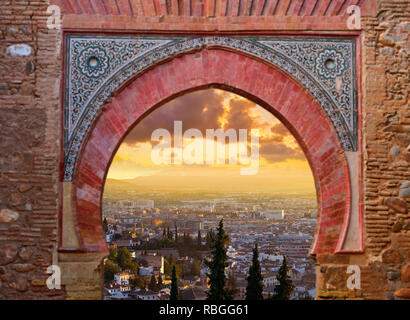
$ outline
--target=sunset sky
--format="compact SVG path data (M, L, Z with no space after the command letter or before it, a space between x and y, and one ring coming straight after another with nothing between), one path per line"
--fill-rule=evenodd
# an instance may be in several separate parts
M280 121L275 118L272 114L256 104L240 96L226 91L215 89L208 89L190 93L174 99L151 113L133 128L124 140L114 158L108 173L108 179L130 179L143 177L155 180L161 179L162 183L171 186L182 181L200 186L211 187L209 181L217 181L218 185L241 184L249 186L257 186L261 188L286 184L287 189L294 187L310 191L314 191L314 184L310 168L303 153L294 138ZM166 164L156 165L151 158L151 150L159 142L151 141L151 135L154 130L160 128L167 129L173 136L175 120L182 121L182 133L191 128L199 129L205 140L206 136L206 129L219 129L225 130L232 128L238 133L240 129L247 129L249 136L251 129L259 129L259 169L256 175L244 176L240 174L240 168L250 167L242 164L229 164L227 159L226 164ZM194 140L185 140L184 147ZM250 135L247 141L250 155Z

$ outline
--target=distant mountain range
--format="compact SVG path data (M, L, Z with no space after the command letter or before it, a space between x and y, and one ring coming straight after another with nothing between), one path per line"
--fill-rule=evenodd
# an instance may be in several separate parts
M256 192L267 193L290 192L310 192L314 193L314 189L312 189L312 182L306 179L283 179L274 181L270 178L247 176L224 177L219 179L215 176L166 176L155 175L151 176L146 176L123 180L111 179L107 179L105 189L106 192L126 190L145 191L151 190L166 191L181 191L185 190L196 191L218 192L229 193L241 193Z

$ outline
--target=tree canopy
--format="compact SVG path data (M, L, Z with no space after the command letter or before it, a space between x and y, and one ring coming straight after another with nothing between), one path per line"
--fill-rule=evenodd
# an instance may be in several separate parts
M223 219L220 220L216 236L211 241L212 255L213 257L211 261L205 261L206 265L210 268L210 273L207 274L209 281L210 287L207 293L207 300L232 300L233 296L231 290L226 287L226 282L225 269L228 265L227 260L227 251L226 247L230 240L229 235L225 233L223 226Z
M275 293L272 299L277 300L290 300L290 298L294 289L294 285L288 273L289 273L289 268L287 264L287 260L285 256L283 256L283 259L282 264L277 275L277 279L279 283L276 285L274 289Z
M175 265L172 269L171 287L170 294L170 300L179 300L179 292L176 273Z
M261 274L261 269L258 257L259 256L257 243L253 250L253 254L252 263L249 269L249 273L247 278L248 284L246 288L246 300L263 300L263 278Z

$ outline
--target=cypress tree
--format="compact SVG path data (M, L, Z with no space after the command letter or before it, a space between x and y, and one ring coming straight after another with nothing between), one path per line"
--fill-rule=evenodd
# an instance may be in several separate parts
M175 264L172 269L171 287L170 296L170 300L179 300L179 291L177 281L176 271Z
M252 264L249 269L249 274L247 278L248 284L246 288L246 300L263 300L263 278L261 274L261 270L260 265L258 258L258 248L256 243L253 251L253 255Z
M275 291L275 295L273 297L274 300L290 300L291 295L294 289L294 285L291 279L288 274L289 270L288 266L287 265L287 260L285 256L283 256L283 259L282 264L277 275L277 279L279 283L279 284L275 286L274 291Z
M210 269L210 273L208 273L210 288L207 292L207 300L233 300L232 292L226 286L226 282L225 269L228 265L227 260L227 251L226 246L229 242L229 236L225 232L223 228L223 218L219 224L218 231L214 240L212 243L213 252L212 250L213 260L204 262Z

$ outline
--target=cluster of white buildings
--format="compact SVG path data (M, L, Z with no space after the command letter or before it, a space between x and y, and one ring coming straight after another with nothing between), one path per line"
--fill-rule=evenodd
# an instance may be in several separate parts
M155 292L147 288L143 289L139 289L131 290L131 287L116 285L116 284L105 287L104 291L104 299L107 300L152 300L150 301L157 300L169 300L170 294L170 289L166 288L162 289L157 292Z

